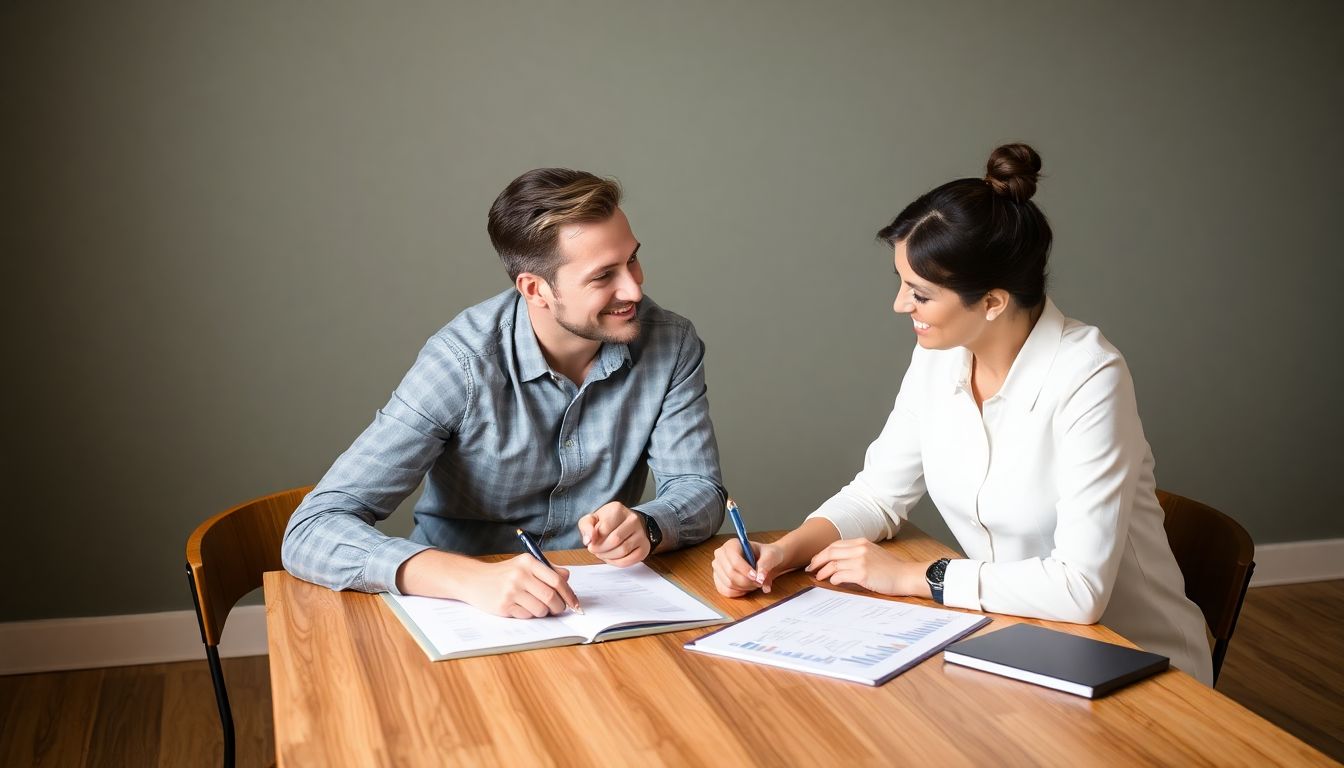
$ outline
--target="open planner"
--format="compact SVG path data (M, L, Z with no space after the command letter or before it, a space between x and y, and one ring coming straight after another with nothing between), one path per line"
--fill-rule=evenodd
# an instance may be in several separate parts
M387 603L432 661L454 659L566 645L580 644L697 628L726 622L730 619L642 563L623 569L608 565L567 566L570 586L580 599L585 615L568 612L555 617L516 619L492 615L457 600L382 594Z
M877 686L882 684L990 621L988 617L815 587L810 587L769 607L685 645L690 650Z

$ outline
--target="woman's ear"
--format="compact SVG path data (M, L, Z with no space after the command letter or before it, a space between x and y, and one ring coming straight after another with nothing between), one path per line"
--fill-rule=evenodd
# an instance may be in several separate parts
M985 296L983 300L985 303L985 316L987 321L993 321L1007 310L1011 297L1008 292L1002 289L996 288L989 291Z

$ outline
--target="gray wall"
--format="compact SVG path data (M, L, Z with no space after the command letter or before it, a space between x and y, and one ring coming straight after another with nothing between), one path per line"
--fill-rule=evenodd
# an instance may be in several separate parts
M950 178L978 174L995 144L1021 138L1040 149L1047 174L1037 198L1056 227L1052 294L1066 313L1099 325L1130 359L1162 486L1208 501L1242 520L1259 543L1342 536L1338 297L1344 254L1328 223L1344 202L1344 7L1337 3L1153 3L641 2L452 4L142 2L5 4L0 12L5 336L5 620L189 608L181 567L185 537L203 517L253 495L315 481L385 400L425 338L463 308L508 286L483 230L489 201L518 172L540 165L579 166L622 179L653 297L694 319L709 347L709 385L728 483L756 529L790 526L852 476L887 413L914 341L907 321L890 313L896 279L872 234L912 197ZM926 508L916 522L946 532ZM405 534L408 513L387 528Z

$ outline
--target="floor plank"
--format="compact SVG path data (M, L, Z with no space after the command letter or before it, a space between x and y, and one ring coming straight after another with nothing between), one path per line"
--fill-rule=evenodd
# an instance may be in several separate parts
M225 660L226 684L230 693L235 722L238 766L269 766L275 762L275 751L271 701L269 657L259 656L246 659ZM213 725L218 730L217 714ZM229 661L238 662L230 666Z
M0 766L85 766L100 691L106 670L95 669L47 674L0 677Z
M223 737L210 674L206 661L165 665L164 705L161 717L162 735L157 764L163 768L198 765L217 766L223 755ZM238 768L274 765L275 758L268 656L222 659L222 663L235 727L235 758Z
M1231 642L1216 689L1335 759L1344 762L1344 636L1344 580L1250 589Z
M130 756L136 764L151 765L158 763L163 705L164 667L169 665L159 664L136 667L120 667L106 670L100 687L97 708L93 720L93 730L85 764L96 768L101 766L118 767L127 765Z
M158 764L162 768L173 768L177 766L218 765L223 753L223 739L209 670L205 662L168 665L164 680L164 703L161 715L161 739ZM223 660L226 665L234 660Z

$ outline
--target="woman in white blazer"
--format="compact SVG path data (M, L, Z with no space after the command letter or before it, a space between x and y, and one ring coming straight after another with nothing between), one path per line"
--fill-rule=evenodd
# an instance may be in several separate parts
M1184 594L1183 579L1168 544L1155 491L1154 462L1139 419L1131 377L1123 357L1095 328L1065 317L1044 292L1052 233L1043 213L1031 200L1042 163L1034 149L1013 143L993 151L985 178L953 180L916 199L878 234L891 247L901 284L892 309L910 315L918 343L887 423L867 452L862 472L776 544L752 543L758 567L749 567L735 539L716 550L713 571L718 591L733 598L770 585L776 575L802 567L821 581L854 584L882 594L919 596L960 608L1079 623L1103 623L1144 648L1170 657L1172 664L1211 685L1211 658L1202 613ZM927 490L967 557L931 562L907 562L872 543L890 538Z

